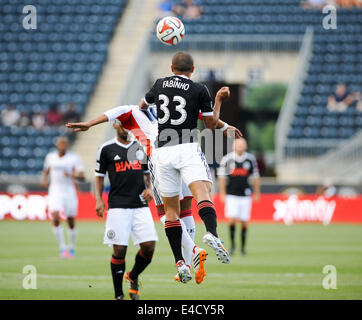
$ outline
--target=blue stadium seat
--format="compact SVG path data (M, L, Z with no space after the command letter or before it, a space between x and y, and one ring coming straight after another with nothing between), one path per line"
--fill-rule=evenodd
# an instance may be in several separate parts
M0 105L14 104L19 111L26 110L31 113L41 110L46 111L52 103L65 104L73 101L77 104L78 110L83 112L100 74L107 55L107 48L114 29L128 1L126 0L65 0L60 2L56 0L42 0L37 6L38 21L39 29L35 32L23 28L19 17L19 4L12 0L2 0L0 8L1 15L0 34ZM53 128L40 131L31 128L25 129L0 127L0 153L2 157L0 163L0 173L21 174L25 173L32 174L41 172L42 161L46 153L53 147L54 137L63 132ZM25 169L19 160L25 160Z

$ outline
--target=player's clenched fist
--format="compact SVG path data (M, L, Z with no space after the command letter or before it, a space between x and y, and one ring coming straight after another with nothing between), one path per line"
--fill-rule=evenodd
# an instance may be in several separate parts
M225 87L220 88L217 93L216 95L216 99L220 100L221 101L225 100L226 99L230 96L230 92L229 87L225 86Z
M106 205L103 200L98 200L96 203L96 212L97 216L101 217L102 219L103 217L103 212L107 211L106 210Z
M145 189L142 193L142 195L145 201L150 202L152 200L153 196L153 194L151 189Z

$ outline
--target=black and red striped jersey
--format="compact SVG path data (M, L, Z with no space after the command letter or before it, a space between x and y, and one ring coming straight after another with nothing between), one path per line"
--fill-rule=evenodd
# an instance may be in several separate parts
M144 174L148 173L148 166L144 160L146 156L142 148L135 141L128 144L122 144L115 138L104 143L98 150L95 174L97 176L105 177L108 172L109 182L110 180L110 190L108 200L109 208L135 208L148 206L140 200L140 194L146 189L144 178Z
M244 152L241 156L237 155L234 151L225 155L222 159L220 163L220 167L218 169L218 176L224 176L228 178L226 189L226 193L231 195L242 196L250 196L252 192L251 187L248 182L248 178L251 176L255 178L259 178L259 172L256 160L254 156L248 152Z

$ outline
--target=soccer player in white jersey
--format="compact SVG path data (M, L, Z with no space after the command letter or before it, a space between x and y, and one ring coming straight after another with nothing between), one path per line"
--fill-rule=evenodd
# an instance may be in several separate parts
M157 134L158 123L154 108L151 106L146 110L141 110L139 106L132 106L126 105L114 108L107 111L103 114L92 120L86 122L74 123L69 123L65 125L69 128L73 128L75 132L85 131L94 126L107 121L112 122L116 120L120 121L123 127L131 132L135 137L145 148L150 157ZM204 270L204 253L202 249L197 247L193 241L195 233L195 225L191 210L191 206L192 194L185 184L183 183L181 187L180 204L181 210L180 217L183 230L182 239L182 244L185 263L189 265L193 256L193 265L195 273L195 281L199 284L202 282L206 274ZM149 165L153 181L154 193L154 197L158 213L161 221L165 224L165 212L161 197L158 191L158 182L154 175L153 162L150 160ZM218 128L227 128L224 133L231 137L235 136L241 137L240 131L233 126L229 126L219 119ZM176 275L175 280L179 281L179 277Z
M77 214L78 206L78 200L76 186L76 180L84 180L84 168L78 156L74 153L68 150L68 138L61 136L56 139L56 150L47 154L44 163L44 168L41 182L41 186L45 188L47 187L49 176L48 203L48 208L53 220L53 232L58 242L60 250L60 257L64 259L66 258L70 259L75 257L75 244L77 231L75 225L75 218ZM66 244L63 229L60 223L60 215L63 214L67 217L68 229L68 237L69 241L67 247Z
M234 151L224 156L221 162L218 170L219 188L221 200L225 203L225 215L229 221L229 226L231 245L230 253L233 254L235 251L235 227L237 223L241 222L241 251L242 255L246 255L245 247L249 219L250 219L252 197L252 189L247 179L251 176L253 185L253 200L258 201L260 197L260 181L259 172L256 160L254 156L247 152L247 144L246 140L242 138L234 141Z

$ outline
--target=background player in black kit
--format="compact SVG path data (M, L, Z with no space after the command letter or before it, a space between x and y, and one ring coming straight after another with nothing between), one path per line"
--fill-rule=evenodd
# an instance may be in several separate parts
M221 104L230 94L229 89L224 87L217 92L214 107L210 94L205 86L194 82L190 78L194 70L193 58L188 53L180 52L173 56L171 69L174 75L156 81L150 91L146 93L144 100L144 106L156 104L158 121L158 135L155 149L152 155L152 159L156 165L155 169L166 214L165 229L175 260L180 280L185 283L191 279L190 272L184 262L181 249L182 229L179 219L180 213L179 196L182 179L190 189L198 205L199 214L205 224L207 232L202 240L213 248L219 260L224 263L230 263L229 255L218 236L216 213L211 197L211 190L212 180L207 162L201 151L195 134L200 111L206 128L214 130L218 124Z
M220 196L223 203L225 201L225 215L229 220L229 224L231 243L230 255L235 251L235 225L241 221L241 250L243 255L245 255L245 249L246 237L251 209L251 196L253 192L253 200L258 202L260 195L260 184L259 171L255 157L251 154L246 152L247 148L247 144L246 139L242 138L234 141L234 151L224 156L220 164L218 171ZM248 182L250 175L253 180L253 191Z
M95 193L97 202L96 211L98 216L103 217L103 213L107 209L102 197L104 186L104 178L107 172L110 180L110 191L108 201L109 208L107 216L104 244L113 245L113 254L111 258L111 269L116 300L124 300L122 285L123 278L128 281L130 285L129 294L132 300L138 300L140 296L138 282L138 277L149 264L152 258L156 241L158 240L153 220L147 202L152 200L151 180L147 165L140 162L146 156L140 147L135 146L136 142L128 141L128 133L118 123L113 124L117 133L117 137L104 143L98 150L96 169ZM133 268L130 272L125 273L125 259L130 233L135 245L140 245L140 249L137 254ZM147 188L145 184L145 177L147 181Z

